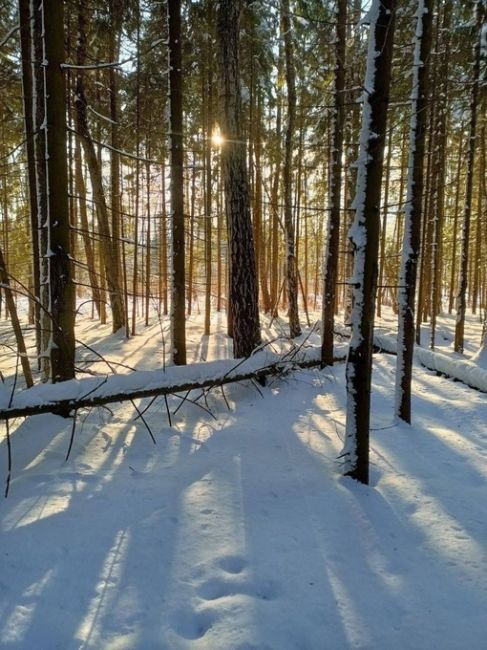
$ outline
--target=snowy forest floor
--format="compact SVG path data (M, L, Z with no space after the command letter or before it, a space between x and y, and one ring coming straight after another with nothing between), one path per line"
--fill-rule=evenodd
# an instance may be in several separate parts
M8 499L0 502L0 647L30 650L80 649L245 650L405 649L484 650L487 633L487 396L416 366L412 426L393 424L394 357L375 354L374 361L370 487L340 477L339 456L345 421L344 363L331 369L302 371L271 382L259 392L251 385L232 385L212 392L207 403L214 416L187 401L174 416L170 428L162 396L144 415L158 443L154 445L130 402L81 414L70 459L65 463L72 423L50 414L12 423L13 478ZM155 322L128 341L85 318L81 322L78 337L111 359L143 370L162 366L161 326ZM216 335L201 338L201 317L189 319L189 362L227 357L230 349L222 316L214 315ZM467 353L477 350L482 326L473 318L469 319ZM440 320L438 342L450 346L454 321L449 317ZM3 429L0 450L0 471L6 475L6 448ZM14 368L6 355L2 369L9 382ZM2 320L0 334L4 343L10 329ZM169 397L171 412L180 405L181 399ZM89 367L106 373L101 363Z

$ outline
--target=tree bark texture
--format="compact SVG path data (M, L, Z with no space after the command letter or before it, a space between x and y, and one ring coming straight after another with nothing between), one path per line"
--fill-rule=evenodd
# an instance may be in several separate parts
M301 335L301 328L299 320L297 262L295 248L295 231L293 217L293 154L294 134L296 127L296 99L294 53L292 34L289 0L282 0L281 9L281 17L284 36L284 42L287 95L287 104L288 110L285 143L285 156L283 172L284 204L284 223L285 227L287 260L286 271L289 325L291 339Z
M46 114L44 127L45 139L48 224L48 247L46 253L48 260L49 306L52 322L51 341L49 347L52 382L63 381L74 377L75 341L74 333L75 315L75 290L72 277L71 242L68 188L66 108L66 90L64 74L61 64L65 61L64 38L64 4L56 0L43 0L43 11L45 80L45 104Z
M480 79L482 50L481 45L481 33L483 22L485 18L485 2L476 2L476 38L473 53L473 78L470 108L470 117L469 136L467 152L467 169L462 237L462 246L461 250L459 288L457 298L457 313L454 344L454 351L463 353L466 304L467 281L469 254L471 210L472 206L474 169L477 123L477 115Z
M19 0L19 17L22 67L22 82L24 121L24 128L26 140L26 148L28 172L29 206L32 254L32 286L34 295L37 299L34 303L34 322L35 326L37 355L41 354L41 313L39 301L40 297L40 277L41 279L39 248L39 228L34 143L34 97L33 93L34 85L32 64L33 54L33 44L31 30L31 9L29 0Z
M171 318L172 352L173 361L177 365L184 365L186 360L185 305L185 241L183 177L183 131L182 76L181 19L181 0L168 0L169 42L169 61L170 73L169 77L170 99L170 151L171 183L170 187L171 205L172 246L171 253L172 277L171 292Z
M434 0L419 0L418 4L414 62L410 134L410 150L408 166L408 175L403 244L403 255L401 263L399 298L397 362L396 375L396 416L407 422L411 422L411 398L412 366L415 334L414 317L418 260L420 251L423 202L424 163L427 121L428 81L429 62L432 44L432 24Z
M125 326L126 318L122 288L118 276L110 228L108 211L102 179L101 168L90 133L87 115L87 102L85 94L82 71L77 76L75 92L75 119L76 129L81 141L90 176L96 211L99 233L103 267L106 279L112 315L112 328L114 332ZM77 65L83 65L86 58L86 21L83 4L83 0L80 0L78 7L78 30Z
M222 168L225 193L225 203L228 226L230 251L230 308L232 316L234 358L248 357L260 342L260 331L255 253L251 220L245 143L242 136L239 56L239 28L240 8L238 0L220 0L217 13L217 29L221 114L221 130L225 141L222 148Z
M328 222L324 271L323 305L322 320L322 365L329 365L333 364L333 341L334 319L336 304L340 222L342 168L342 156L345 122L344 92L345 86L346 21L347 17L347 0L338 0L338 10L336 16L334 97L333 135L331 163L330 210Z
M33 386L33 378L22 331L16 308L16 304L10 289L10 278L6 266L2 249L0 247L0 280L3 290L6 304L11 321L12 327L16 341L17 347L17 352L19 356L22 369L27 387Z

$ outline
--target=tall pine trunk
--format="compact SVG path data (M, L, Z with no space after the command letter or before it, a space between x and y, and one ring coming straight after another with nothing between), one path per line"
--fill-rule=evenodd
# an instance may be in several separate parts
M29 207L32 254L32 286L34 295L36 299L34 303L34 318L37 356L41 351L41 323L40 294L40 282L41 274L40 267L39 244L38 200L37 194L34 143L34 118L33 111L34 107L33 100L34 83L32 66L33 52L33 45L31 33L31 10L29 0L19 0L19 14L22 72L22 84L24 119L24 125L28 171Z
M63 381L74 377L75 343L74 329L75 319L75 290L72 277L71 242L69 213L68 190L66 107L66 87L62 65L65 59L64 42L64 17L63 4L55 0L43 0L44 49L45 73L45 108L46 112L44 127L45 139L48 230L48 251L49 309L52 321L49 353L51 368L51 378L53 382Z
M333 365L334 316L336 307L337 291L337 280L340 224L342 168L342 153L344 137L345 119L344 94L345 84L346 25L347 15L347 0L338 0L338 8L336 16L335 59L333 134L331 165L330 208L326 239L326 248L324 270L323 306L322 321L322 338L321 359L322 365Z
M419 0L418 4L413 67L411 124L410 129L410 145L403 245L400 276L396 384L396 399L395 410L398 417L407 422L411 422L411 396L412 366L414 343L414 318L417 270L420 247L423 199L424 161L427 120L426 111L428 99L428 69L432 43L432 21L434 0Z
M171 205L172 248L171 253L171 317L172 359L177 366L186 364L185 300L185 247L183 165L183 117L182 72L181 19L181 0L168 0L169 42L169 63L170 73L169 78L170 100L170 153L171 183L170 187Z
M224 140L222 148L222 169L225 192L225 203L228 227L230 254L230 270L229 305L232 318L233 348L235 358L248 357L260 342L260 331L255 253L254 248L251 218L245 145L242 135L239 52L239 30L240 8L239 0L220 0L217 13L217 32L221 113L221 129Z
M460 266L459 288L457 298L457 313L454 346L455 352L463 352L466 305L467 282L470 236L470 225L473 191L473 181L476 140L478 100L481 70L481 63L482 51L481 46L483 22L485 18L485 6L483 2L476 1L476 23L475 44L473 52L473 78L470 108L470 123L467 153L467 169L462 237L462 244Z
M96 210L103 270L106 280L112 312L112 328L114 332L124 327L126 318L122 288L120 283L115 262L109 220L109 215L103 186L101 165L96 153L89 129L87 114L87 100L85 94L83 78L83 71L79 71L76 82L75 95L75 122L77 132L80 138L89 172ZM86 22L85 9L81 1L78 7L78 27L77 64L82 66L86 59Z
M285 156L283 172L284 206L284 222L286 238L286 252L287 258L286 271L288 310L290 333L291 339L301 335L301 328L299 320L298 297L298 279L297 262L295 248L295 230L293 216L293 157L294 135L296 124L296 99L294 53L290 14L290 5L289 0L282 0L281 9L281 17L284 36L284 42L287 95L287 106L288 110L285 143Z

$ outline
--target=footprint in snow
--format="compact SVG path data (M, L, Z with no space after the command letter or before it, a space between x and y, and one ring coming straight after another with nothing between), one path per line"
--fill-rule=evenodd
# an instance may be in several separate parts
M266 601L274 600L277 596L277 590L275 584L269 581L251 582L242 582L231 579L223 579L213 578L201 584L197 591L198 595L203 599L209 601L213 601L222 598L243 595Z
M182 610L175 613L172 627L179 636L187 640L196 640L204 637L213 624L214 618L210 612L197 612Z
M247 564L246 560L242 557L238 555L229 555L221 558L218 563L221 569L231 574L238 574L242 572L245 568Z

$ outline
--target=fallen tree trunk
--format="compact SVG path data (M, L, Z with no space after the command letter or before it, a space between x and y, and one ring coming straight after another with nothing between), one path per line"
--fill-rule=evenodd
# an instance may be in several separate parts
M480 367L474 362L449 354L445 354L417 346L414 347L414 357L419 364L428 369L436 372L456 381L459 381L479 391L487 393L487 370ZM389 334L378 334L374 336L374 347L379 351L395 355L397 354L397 342L394 336Z
M129 374L72 380L52 385L42 384L16 394L12 399L7 388L0 395L0 420L52 412L65 413L85 407L93 407L115 402L119 402L208 388L246 380L258 380L269 375L281 375L297 368L308 368L320 366L320 347L311 347L289 352L284 355L261 351L247 359L218 361L195 364L188 366L171 366L167 370L141 371L134 371ZM344 356L335 360L343 360Z
M487 371L468 360L460 359L423 348L416 348L415 353L417 361L425 367L436 372L463 383L482 392L487 393Z
M459 381L477 390L487 393L487 371L476 364L466 359L459 358L450 354L445 354L417 346L414 347L414 357L419 364L428 369L434 371L454 380ZM396 340L390 335L378 334L374 339L374 345L378 351L382 351L391 354L397 354Z

